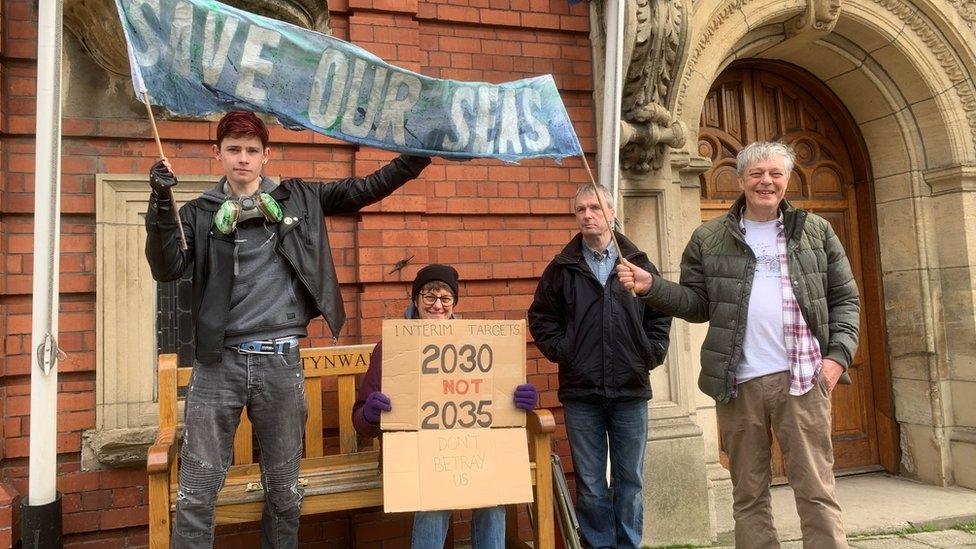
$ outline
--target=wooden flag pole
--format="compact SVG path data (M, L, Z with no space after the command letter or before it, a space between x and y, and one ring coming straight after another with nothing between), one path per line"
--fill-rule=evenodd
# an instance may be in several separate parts
M148 115L159 154L161 159L166 159L152 111L147 91L142 91L143 100L147 110ZM173 213L179 230L181 249L185 251L188 247L183 226L173 191L171 186L169 190Z
M622 254L616 235L608 215L608 207L598 187L585 155L585 152L579 156L581 157L585 168L590 178L592 188L598 200L606 223L610 231L611 236L621 261L625 259ZM633 297L637 297L635 290L629 291Z

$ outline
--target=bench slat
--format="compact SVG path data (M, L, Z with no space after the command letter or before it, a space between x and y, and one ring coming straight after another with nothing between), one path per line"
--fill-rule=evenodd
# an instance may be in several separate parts
M383 507L383 492L381 488L374 488L369 490L332 494L327 497L319 497L304 499L302 506L303 515L376 507ZM230 506L218 506L216 510L216 519L219 524L239 523L259 521L262 515L263 505L262 500Z
M309 412L305 428L305 456L310 458L322 456L324 452L323 435L322 400L322 381L321 377L305 378L305 389L307 405ZM317 409L318 413L312 411Z
M379 451L369 451L343 455L328 455L320 457L302 459L300 467L300 471L323 468L341 469L343 468L361 466L368 463L376 469L379 458ZM258 463L242 465L235 465L229 468L227 483L231 482L231 477L254 477L258 478L260 474L260 467ZM253 478L248 481L255 481Z
M306 377L335 376L361 374L366 373L374 344L362 344L336 347L315 348L301 349L301 356Z
M321 461L321 467L307 467L308 463L304 463L298 477L304 481L306 499L312 496L376 488L382 485L382 474L373 455L374 460L337 466L326 461ZM218 498L218 505L234 505L255 501L262 501L265 493L261 488L248 490L249 485L260 482L260 475L229 475L227 481ZM174 501L178 487L173 485L168 488Z
M189 383L190 378L192 371L192 367L179 367L177 370L177 383L178 387L186 387Z
M234 458L233 463L236 465L253 463L253 426L249 419L246 407L242 411L238 428L235 434L234 447Z
M305 488L305 500L317 495L333 494L382 487L382 474L377 470L371 471L354 471L343 474L336 474L332 472L322 472L321 476L303 477L308 480L308 484ZM264 500L264 490L260 489L248 491L246 489L247 485L234 484L222 490L218 499L218 505L235 505L248 502Z
M355 376L351 375L341 375L338 379L338 402L340 442L340 452L345 454L355 452L358 450L357 434L352 421L352 411L356 396Z

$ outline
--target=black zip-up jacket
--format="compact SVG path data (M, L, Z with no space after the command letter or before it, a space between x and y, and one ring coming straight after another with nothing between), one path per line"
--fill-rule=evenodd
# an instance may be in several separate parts
M284 217L277 227L276 251L285 258L314 301L316 315L323 315L334 336L338 335L346 319L324 219L326 215L351 214L389 195L408 181L417 177L430 162L429 158L402 155L366 178L354 177L327 183L287 179L270 193L282 205ZM213 218L220 205L200 197L179 208L188 248L181 251L178 227L173 217L170 200L159 201L153 194L146 217L147 238L146 253L153 277L162 282L178 279L193 264L193 276L191 309L194 326L196 359L204 363L217 361L223 344L234 277L234 234L224 235L213 226Z
M601 285L588 266L582 254L582 236L578 233L548 265L541 278L528 314L529 327L537 346L546 357L559 365L559 384L558 395L561 401L572 400L602 401L616 399L650 399L652 395L648 372L663 362L668 349L671 317L659 312L631 295L621 284L615 271L611 273L605 287ZM616 232L620 256L654 274L659 273L645 254L623 235Z

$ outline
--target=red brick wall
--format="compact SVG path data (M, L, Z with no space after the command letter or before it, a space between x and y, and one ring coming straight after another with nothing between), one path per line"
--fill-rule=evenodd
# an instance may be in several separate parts
M372 342L379 337L381 318L402 314L408 283L418 267L431 261L456 264L463 280L458 311L468 318L523 318L542 269L575 231L568 204L576 186L588 179L578 159L567 159L561 167L550 160L525 161L518 166L483 160L460 163L435 160L421 178L361 215L329 219L329 228L349 320L342 343ZM96 173L145 173L156 158L155 145L145 118L103 120L67 118L63 121L60 345L70 356L59 368L59 488L63 493L64 531L69 547L116 547L145 546L147 514L146 473L141 469L89 472L80 471L81 432L95 426L95 247L94 190ZM339 0L331 2L333 32L397 65L435 77L497 82L552 72L586 151L592 155L594 130L587 5L568 6L566 0ZM13 506L26 489L29 423L29 366L33 211L36 3L29 0L1 0L0 25L0 330L3 334L0 373L0 547L8 546L18 529ZM327 179L370 172L392 156L388 153L355 147L306 132L297 133L276 128L271 135L275 146L267 174ZM410 516L370 513L322 515L303 519L302 541L332 540L324 547L408 547ZM159 124L165 146L179 174L220 173L209 154L215 124L165 121ZM542 405L557 408L555 369L529 344L529 378L542 392ZM257 524L220 528L219 547L247 546L257 538ZM328 329L318 320L310 327L310 344L330 344ZM556 449L569 462L560 409ZM407 269L389 275L394 262L414 255ZM459 538L466 537L467 525L462 517L455 528Z

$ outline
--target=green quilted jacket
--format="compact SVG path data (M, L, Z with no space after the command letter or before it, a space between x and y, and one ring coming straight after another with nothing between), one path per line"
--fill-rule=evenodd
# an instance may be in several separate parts
M655 276L646 296L640 296L655 309L690 322L710 322L701 353L700 390L721 402L728 402L733 393L736 367L740 363L756 259L741 230L738 218L745 203L741 195L726 215L706 222L695 231L682 256L680 285ZM859 323L859 295L849 262L841 243L828 222L819 216L794 207L784 199L781 205L787 237L788 262L795 295L804 319L817 339L823 356L834 360L846 369L841 382L851 383L846 373L857 348Z

